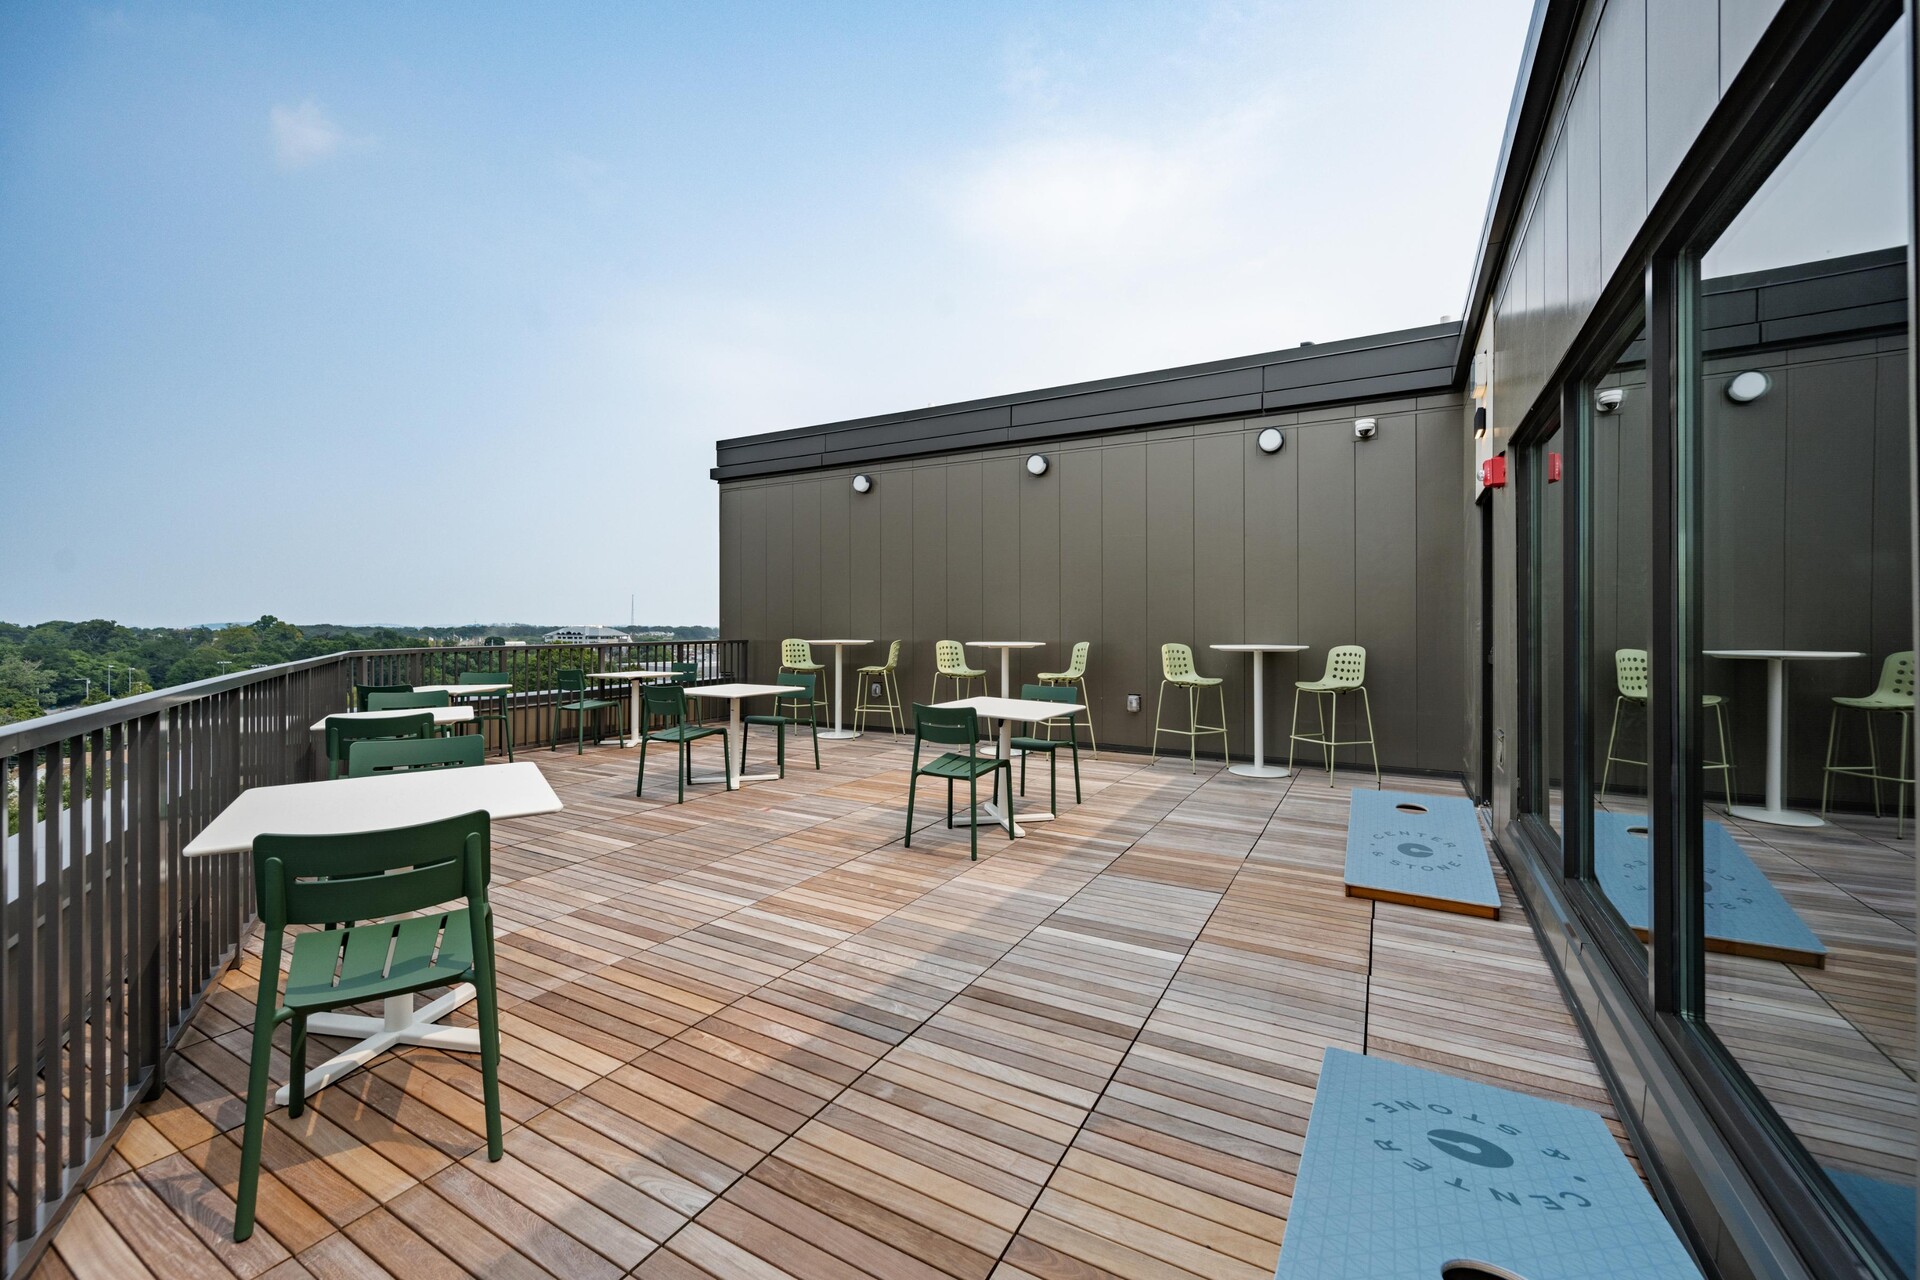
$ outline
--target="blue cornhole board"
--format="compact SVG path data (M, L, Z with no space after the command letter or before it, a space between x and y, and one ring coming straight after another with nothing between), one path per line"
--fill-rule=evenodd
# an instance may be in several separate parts
M1275 1280L1437 1280L1449 1263L1473 1263L1522 1280L1699 1280L1700 1274L1599 1116L1571 1106L1331 1047L1325 1054L1278 1262Z
M1488 918L1498 918L1499 898L1477 814L1467 798L1398 792L1357 790L1352 793L1344 878L1347 895L1408 904Z
M1720 822L1704 821L1705 945L1711 950L1824 968L1826 948ZM1595 814L1595 874L1605 895L1644 942L1650 934L1650 844L1645 816L1601 812Z
M1916 1192L1914 1186L1897 1184L1847 1171L1826 1167L1825 1172L1862 1221L1887 1250L1908 1280L1913 1280L1916 1273Z

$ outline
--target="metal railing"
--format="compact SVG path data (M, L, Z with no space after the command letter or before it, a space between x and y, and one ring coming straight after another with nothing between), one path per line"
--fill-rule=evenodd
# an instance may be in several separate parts
M169 1053L209 987L238 955L254 919L251 863L239 858L183 859L180 851L244 788L324 777L324 750L312 724L349 708L354 683L455 683L464 670L502 671L511 681L517 745L544 745L558 729L556 671L565 665L601 670L694 661L708 683L746 671L746 642L725 640L354 651L243 672L0 727L0 787L5 793L5 863L0 912L0 1275L15 1277L32 1268L68 1208L143 1097L158 1094Z

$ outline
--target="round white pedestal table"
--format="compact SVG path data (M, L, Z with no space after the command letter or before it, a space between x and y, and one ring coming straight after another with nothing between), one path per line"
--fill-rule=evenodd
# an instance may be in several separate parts
M1786 703L1785 665L1787 661L1829 661L1863 657L1862 652L1750 649L1717 649L1704 651L1707 656L1730 660L1764 660L1767 664L1768 698L1766 752L1765 800L1764 806L1733 805L1728 810L1730 815L1745 820L1789 827L1816 827L1825 825L1825 820L1814 814L1786 808L1784 802L1784 750Z
M1262 779L1277 779L1289 776L1288 768L1266 764L1264 757L1264 715L1265 711L1263 681L1264 655L1271 653L1291 653L1305 651L1309 646L1300 644L1257 643L1210 644L1212 650L1230 653L1247 653L1252 655L1253 684L1252 688L1253 706L1252 715L1253 755L1251 764L1230 765L1229 772L1241 776Z

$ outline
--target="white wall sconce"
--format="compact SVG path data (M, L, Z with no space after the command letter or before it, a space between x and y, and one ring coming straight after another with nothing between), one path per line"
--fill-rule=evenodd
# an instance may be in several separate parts
M1270 427L1261 431L1257 437L1257 446L1262 453L1270 455L1277 453L1284 445L1284 435L1279 429Z
M1740 373L1728 382L1725 389L1725 394L1730 401L1743 404L1752 402L1764 396L1771 389L1771 379L1766 373L1751 370Z
M873 487L873 480L869 475L862 473L854 476L852 482L853 489L856 493L865 494L871 491Z
M1597 392L1595 396L1595 407L1597 412L1604 415L1616 412L1625 398L1625 390L1620 388L1609 388Z
M1030 476L1038 477L1045 474L1049 466L1049 460L1045 455L1036 453L1026 458L1025 469Z
M1354 435L1357 440L1366 440L1374 438L1377 433L1378 427L1377 418L1361 418L1354 421Z

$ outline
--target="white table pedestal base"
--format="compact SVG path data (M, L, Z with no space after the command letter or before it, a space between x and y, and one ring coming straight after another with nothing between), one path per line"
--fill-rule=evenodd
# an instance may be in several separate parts
M1802 811L1743 805L1734 805L1726 810L1731 816L1743 820L1780 826L1808 828L1826 826L1826 820L1812 813Z
M1239 776L1260 779L1278 779L1290 776L1290 771L1286 767L1262 764L1240 764L1229 766L1229 772Z
M834 669L833 729L817 734L821 740L836 741L853 739L862 736L859 730L844 727L842 715L844 696L844 646L834 645L835 658Z
M411 994L384 1000L384 1018L342 1014L315 1014L308 1019L309 1036L360 1037L360 1042L307 1072L305 1090L308 1099L349 1072L363 1066L394 1047L413 1045L476 1053L480 1050L479 1031L473 1028L440 1025L438 1020L475 997L475 987L463 983L426 1005L416 1009ZM275 1095L276 1105L287 1105L291 1089L282 1086Z

